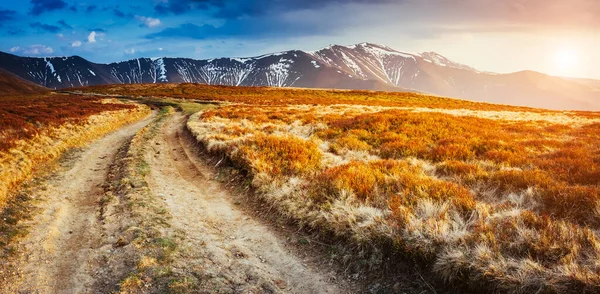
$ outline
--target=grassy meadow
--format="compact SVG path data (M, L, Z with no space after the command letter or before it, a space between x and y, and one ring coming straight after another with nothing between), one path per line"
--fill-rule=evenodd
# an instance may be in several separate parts
M123 103L116 100L73 96L43 94L45 95L13 95L0 97L0 127L0 183L0 209L6 203L8 194L16 188L21 182L30 177L35 172L36 166L57 158L67 149L84 145L92 140L97 138L128 123L136 121L150 114L150 109L144 106Z
M555 292L596 293L600 291L600 142L600 113L556 111L471 102L410 93L384 93L359 91L306 90L184 85L123 85L82 88L86 92L143 97L164 97L223 102L222 107L201 111L190 116L187 127L205 149L216 155L225 156L239 169L245 171L257 195L300 226L320 230L364 247L389 246L395 251L426 265L435 276L448 283L459 284L476 289L483 285L500 292L527 293L551 293Z

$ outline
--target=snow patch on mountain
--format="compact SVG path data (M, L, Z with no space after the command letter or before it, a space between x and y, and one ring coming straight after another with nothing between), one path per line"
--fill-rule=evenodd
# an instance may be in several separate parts
M158 81L163 82L168 82L167 75L166 76L167 73L165 65L164 60L163 58L159 58L153 61L156 67L158 70Z
M422 52L424 53L420 53L420 55L423 59L424 61L435 64L439 66L446 67L450 67L460 69L468 70L472 71L479 72L479 71L473 68L463 64L457 63L435 52Z
M271 64L265 72L266 80L268 86L279 87L288 87L293 85L300 77L300 75L293 80L290 79L290 68L293 63L293 60L281 58L278 63Z

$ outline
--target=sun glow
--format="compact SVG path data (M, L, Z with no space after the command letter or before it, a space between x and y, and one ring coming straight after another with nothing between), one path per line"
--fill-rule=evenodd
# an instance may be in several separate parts
M573 49L568 48L564 48L556 51L553 58L554 68L555 73L559 75L566 76L576 74L580 68L580 55L578 51Z

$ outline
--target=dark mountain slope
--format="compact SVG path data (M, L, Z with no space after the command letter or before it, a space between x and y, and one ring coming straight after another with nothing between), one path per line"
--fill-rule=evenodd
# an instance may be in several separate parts
M34 83L23 79L5 70L0 68L0 96L7 95L18 95L35 94L46 93L50 91L50 90L44 87L38 85Z

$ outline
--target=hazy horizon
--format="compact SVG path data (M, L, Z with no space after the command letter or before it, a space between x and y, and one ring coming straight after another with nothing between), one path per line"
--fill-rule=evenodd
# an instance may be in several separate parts
M261 1L180 0L128 1L126 5L114 0L105 0L101 6L86 1L52 0L31 0L0 4L0 50L17 55L34 57L79 55L93 62L104 63L116 62L141 57L181 57L197 59L206 59L222 57L248 57L289 50L316 50L331 44L347 45L365 42L383 44L401 52L415 53L434 51L456 62L465 64L482 71L505 73L532 70L555 76L600 79L600 55L595 50L600 47L600 36L596 29L600 24L600 4L592 0L552 1L430 0L418 1L408 0L344 1L340 0L296 1L265 0Z

